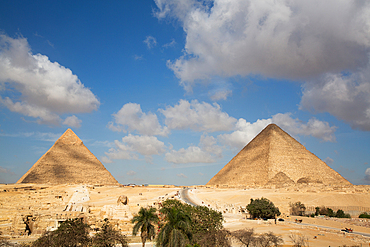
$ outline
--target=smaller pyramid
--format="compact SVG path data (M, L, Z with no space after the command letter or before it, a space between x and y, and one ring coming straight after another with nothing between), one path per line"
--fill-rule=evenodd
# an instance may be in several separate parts
M338 173L332 169L315 155L306 149L306 148L275 124L270 124L263 130L251 141L227 164L206 184L209 186L253 186L288 185L307 183L315 183L329 185L351 185L351 183L344 178Z
M120 185L117 181L98 159L91 153L76 134L69 128L54 144L16 183L54 184L80 184L103 185Z

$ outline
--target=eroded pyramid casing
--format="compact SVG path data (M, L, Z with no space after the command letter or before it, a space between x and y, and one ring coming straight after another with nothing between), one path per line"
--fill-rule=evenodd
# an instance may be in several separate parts
M318 183L334 185L352 185L338 173L332 169L316 156L275 124L270 124L263 130L249 143L222 169L206 184L210 186L255 186L276 185L302 183Z
M55 143L30 169L30 170L19 179L17 183L55 184L81 184L104 185L119 185L116 180L104 166L86 147L77 135L69 128Z

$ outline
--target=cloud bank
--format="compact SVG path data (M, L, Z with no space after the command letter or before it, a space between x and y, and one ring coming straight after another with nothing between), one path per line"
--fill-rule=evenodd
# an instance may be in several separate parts
M304 82L301 109L317 112L327 112L348 123L354 128L370 131L370 66L369 62L370 52L370 1L326 0L298 1L282 0L278 1L224 0L203 1L187 0L181 1L155 0L158 9L155 13L158 19L168 18L180 22L186 35L186 42L183 55L177 59L166 63L180 80L181 85L189 92L196 83L208 82L215 77L226 77L260 75L265 77L286 79ZM227 97L221 94L213 96L215 100Z
M35 55L31 53L31 49L26 39L22 37L13 39L1 33L0 38L0 104L4 105L11 111L37 119L37 122L41 124L58 125L62 122L60 114L69 114L86 113L95 110L99 107L100 103L94 94L80 82L77 76L73 74L71 70L62 66L56 62L51 62L48 57L40 54ZM66 125L75 126L79 122L75 119L69 118L64 121ZM14 94L8 92L15 92Z
M166 127L162 128L159 122L156 114L150 113L143 113L139 104L133 103L127 103L116 113L112 114L114 121L109 123L108 126L111 130L116 131L121 131L125 133L129 130L129 132L136 131L140 134L145 135L157 135L166 136L168 133L168 128Z
M170 163L177 164L202 163L214 163L218 159L222 157L223 149L226 147L237 151L242 148L270 123L275 123L290 134L294 136L300 135L307 136L312 136L323 141L335 141L335 126L330 126L329 123L312 118L305 122L291 116L291 113L281 113L274 115L270 118L257 120L256 122L252 123L242 118L238 120L225 113L217 103L211 104L204 102L180 100L176 105L158 109L158 112L163 114L164 118L164 126L161 125L156 114L143 112L139 104L132 103L128 103L123 106L118 113L113 114L114 122L109 123L108 126L112 131L122 131L129 134L121 139L122 141L115 140L115 147L106 152L106 156L102 158L103 162L112 162L112 160L125 159L139 159L139 155L144 156L146 160L150 162L153 155L160 155L165 153L165 160ZM202 132L198 146L192 144L185 148L177 150L172 149L170 145L166 146L163 142L158 140L156 136L166 136L170 134L170 130ZM133 135L132 132L138 132L140 135Z
M338 72L363 66L368 63L368 56L370 37L369 32L370 22L369 18L370 8L369 2L336 0L322 1L317 0L309 1L256 1L234 0L212 0L213 6L208 7L200 2L191 0L180 1L162 0L155 0L158 7L157 18L163 18L170 16L177 19L182 23L186 36L185 55L168 65L183 82L192 82L197 79L204 79L214 75L225 76L260 74L272 77L279 77L296 79L306 78L328 72Z
M181 130L190 129L196 131L205 131L209 132L224 131L231 130L233 126L236 121L236 119L229 116L226 112L222 112L221 107L215 103L212 105L208 103L204 102L200 103L196 100L190 102L185 100L180 100L178 104L174 106L169 106L165 109L158 109L165 117L165 123L169 129L174 129Z

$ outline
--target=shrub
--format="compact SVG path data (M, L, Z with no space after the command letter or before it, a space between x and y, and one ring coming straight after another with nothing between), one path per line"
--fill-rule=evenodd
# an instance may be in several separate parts
M271 201L266 198L261 197L263 198L259 199L251 199L250 205L249 203L246 208L253 219L254 218L266 218L271 219L276 217L274 216L278 216L281 214L279 210Z
M289 235L290 240L293 242L293 246L296 247L304 247L309 246L309 244L308 237L304 235L292 233L292 234Z
M89 235L90 225L83 223L83 220L79 218L69 219L61 223L57 230L51 232L47 232L43 234L40 238L35 241L32 246L36 247L53 246L63 247L76 246L88 246L91 241Z
M122 247L126 247L128 246L126 237L119 232L119 231L114 229L109 223L109 219L104 219L104 224L102 228L92 239L92 240L94 247L112 247L117 245L115 244L121 244Z
M235 231L231 233L231 236L239 241L242 245L247 247L252 246L278 246L284 243L283 239L279 236L276 235L272 232L265 233L258 235L255 234L253 228L251 229L246 228L241 230Z
M336 213L336 216L334 217L341 218L351 218L350 214L345 214L343 210L339 209L338 209Z
M304 204L299 201L294 203L289 203L290 207L290 211L291 215L300 216L304 216L305 214L305 212L306 208Z
M370 220L370 215L365 212L361 214L360 213L359 218L369 218Z
M230 246L228 240L229 232L223 229L223 218L222 213L216 211L204 206L196 206L196 207L186 204L184 204L177 200L169 199L162 203L162 208L160 211L161 214L165 215L165 222L162 222L163 225L160 229L160 235L163 235L162 231L169 222L170 217L169 213L173 210L177 211L179 213L188 215L190 218L189 236L192 236L189 239L189 246L195 246L197 244L203 247L224 246Z

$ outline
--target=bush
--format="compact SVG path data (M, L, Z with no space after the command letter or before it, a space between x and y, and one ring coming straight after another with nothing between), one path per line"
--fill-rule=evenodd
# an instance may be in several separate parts
M243 246L278 246L284 243L283 239L279 236L276 235L272 232L265 233L258 235L255 234L253 228L251 229L246 228L241 230L235 231L231 233L231 236L239 241L242 245Z
M291 215L300 216L304 216L305 214L305 212L306 208L304 204L299 201L294 203L289 203L290 207L290 213Z
M128 246L126 237L116 230L109 224L109 220L108 219L104 219L105 222L101 230L92 238L93 246L96 247L113 247L117 245L115 244L121 244L122 247L126 247Z
M309 245L308 237L304 235L292 233L289 236L290 240L293 242L293 246L296 247L306 247L306 246L308 247Z
M196 207L186 204L182 203L178 200L168 199L162 203L162 208L159 213L166 215L170 209L174 209L182 212L190 216L190 231L192 238L191 238L189 246L195 246L197 244L203 247L224 246L230 246L228 242L228 231L224 230L222 225L223 221L223 217L221 212L216 211L204 206L196 206ZM164 218L167 222L168 217ZM162 232L163 227L159 228Z
M325 214L329 217L335 217L336 216L334 212L331 208L327 208L327 214Z
M51 232L47 232L43 234L40 238L35 241L32 246L34 247L55 246L61 247L78 246L89 246L91 240L89 236L90 225L83 223L83 220L79 218L69 219L61 223L57 230Z
M343 210L339 209L340 210L337 210L335 217L340 218L351 218L350 214L345 214Z
M331 208L327 208L323 206L321 207L315 207L316 211L314 215L318 216L319 214L321 215L325 215L329 217L346 218L351 218L350 214L345 214L343 210L339 209L335 213Z
M276 217L274 216L278 216L281 214L279 210L271 201L266 198L261 197L263 198L259 199L255 199L257 200L251 199L250 205L249 203L246 208L253 219L254 218L264 218L271 219Z
M370 220L370 215L365 212L361 214L360 213L359 218L369 218Z

